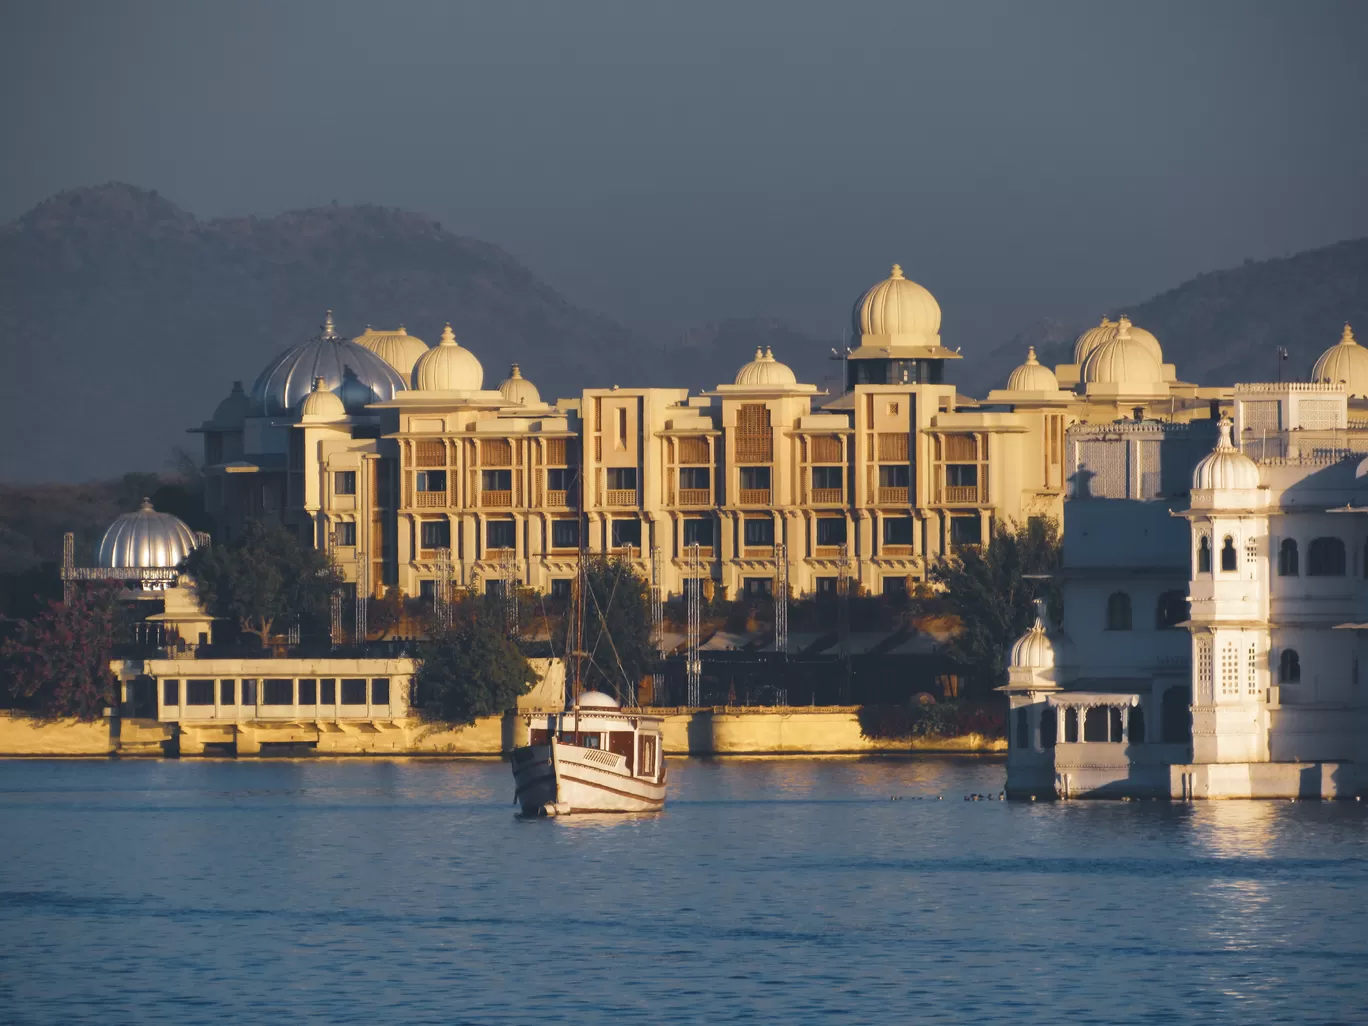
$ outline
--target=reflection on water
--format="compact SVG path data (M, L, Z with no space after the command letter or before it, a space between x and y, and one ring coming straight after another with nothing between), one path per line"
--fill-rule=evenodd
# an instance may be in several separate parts
M1000 761L929 758L671 760L671 802L660 815L516 819L508 765L474 760L0 763L0 1018L34 1024L82 1022L273 1023L303 1019L328 1023L690 1021L1174 1022L1361 1021L1368 942L1364 806L1355 803L1023 803L962 801L966 793L997 794L1004 778Z

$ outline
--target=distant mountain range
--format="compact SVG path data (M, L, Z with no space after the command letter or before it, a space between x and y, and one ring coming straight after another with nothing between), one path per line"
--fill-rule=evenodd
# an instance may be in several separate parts
M753 318L709 324L672 339L647 339L607 317L575 306L497 246L456 235L425 216L372 206L328 206L262 218L198 219L157 194L123 184L61 192L0 229L0 338L6 372L0 380L0 481L89 480L133 470L157 470L176 443L198 449L184 430L207 418L235 378L250 381L272 355L313 335L329 307L344 332L400 324L432 344L447 320L484 363L487 387L495 387L516 360L549 400L608 383L713 387L758 346L772 346L802 379L840 390L827 344L781 321ZM1207 383L1274 375L1273 346L1286 345L1292 353L1290 372L1304 374L1317 353L1337 340L1343 320L1359 321L1368 335L1368 240L1360 240L1204 275L1136 306L1116 308L1157 334L1182 377ZM1074 336L1103 311L1035 324L981 356L971 356L954 369L963 392L978 395L998 385L1033 343L1046 363L1063 360Z

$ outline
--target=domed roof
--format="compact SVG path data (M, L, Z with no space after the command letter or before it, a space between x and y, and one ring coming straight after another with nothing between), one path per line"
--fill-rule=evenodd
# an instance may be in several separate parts
M363 334L352 341L378 355L403 376L405 381L410 381L413 365L430 349L423 340L408 334L404 326L400 325L396 331L375 330L368 326Z
M298 411L302 421L329 422L340 420L346 417L347 413L343 399L333 392L328 390L323 379L319 377L314 379L313 388L299 404Z
M1080 370L1080 380L1086 384L1098 383L1117 385L1133 385L1147 388L1162 380L1161 364L1145 343L1136 340L1131 336L1129 322L1123 317L1118 323L1116 335L1100 344L1089 354Z
M509 376L499 386L500 392L508 402L526 406L537 406L541 404L541 398L538 390L532 382L521 375L519 364L515 363L511 365Z
M1009 665L1009 669L1031 671L1050 670L1065 663L1071 653L1070 644L1066 636L1060 634L1052 637L1046 629L1045 599L1034 599L1036 614L1034 624L1012 646Z
M149 499L144 498L138 511L123 514L116 518L104 534L98 548L96 562L98 567L115 568L175 568L198 546L195 535L183 521L173 515L155 511Z
M771 349L757 347L754 358L740 369L735 377L734 385L761 388L782 388L798 384L792 369L774 357Z
M1103 343L1114 338L1117 332L1117 323L1103 315L1098 326L1091 328L1084 332L1076 339L1073 355L1073 362L1081 366L1091 352Z
M1253 460L1236 449L1231 440L1232 420L1223 416L1219 423L1219 439L1213 451L1201 460L1193 471L1192 486L1193 490L1257 489L1261 480L1258 467Z
M224 429L240 429L251 410L251 403L244 390L243 381L234 381L229 395L217 406L211 422L212 427Z
M337 335L330 310L320 335L281 354L257 378L251 393L252 412L265 415L281 415L293 410L311 390L315 378L322 377L327 388L338 393L348 413L359 413L370 403L392 399L407 386L404 377L382 358L369 350Z
M460 346L449 323L445 327L439 345L430 349L415 364L412 374L412 387L417 390L434 391L480 391L483 387L483 367L472 352Z
M579 708L595 708L616 709L620 707L618 701L608 694L595 690L591 690L581 693L578 699Z
M1074 347L1073 362L1081 366L1090 354L1103 344L1116 338L1122 325L1126 327L1132 340L1140 344L1151 353L1157 363L1163 364L1162 349L1158 340L1151 332L1135 325L1124 315L1116 322L1104 316L1098 325L1082 333L1077 339Z
M1368 350L1358 344L1355 339L1350 325L1346 323L1340 341L1322 354L1314 365L1311 376L1313 383L1344 384L1349 395L1353 397L1368 397Z
M1057 378L1051 370L1038 362L1034 347L1028 347L1028 353L1026 361L1013 370L1007 381L1007 390L1012 391L1030 392L1057 391L1059 387Z
M921 285L905 278L900 265L894 264L889 278L875 285L859 298L853 312L853 328L861 337L862 344L877 346L940 346L941 309L932 294Z

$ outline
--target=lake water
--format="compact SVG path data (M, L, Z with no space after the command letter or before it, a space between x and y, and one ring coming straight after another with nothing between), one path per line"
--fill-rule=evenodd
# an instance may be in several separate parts
M513 815L508 765L480 761L0 762L0 1022L20 1024L119 1023L887 1022L1368 1022L1368 820L1363 803L963 802L965 793L1000 791L1004 772L1000 761L925 759L672 761L668 811L657 816L520 821Z

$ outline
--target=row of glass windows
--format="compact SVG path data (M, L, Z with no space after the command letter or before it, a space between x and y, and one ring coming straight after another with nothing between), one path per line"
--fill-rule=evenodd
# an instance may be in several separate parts
M1345 576L1347 572L1347 558L1345 543L1337 537L1319 537L1312 540L1308 546L1306 576ZM1299 576L1301 572L1299 545L1295 539L1285 539L1279 544L1277 566L1278 576ZM1239 563L1237 548L1232 536L1227 535L1222 540L1219 556L1220 572L1236 572ZM1212 572L1212 552L1210 539L1203 535L1199 540L1197 554L1197 572L1204 574ZM1246 558L1251 564L1258 559L1257 544L1251 539L1246 542ZM1364 576L1368 579L1368 545L1365 545Z
M375 705L388 705L390 701L390 678L304 678L300 679L274 678L248 679L230 679L166 679L162 681L162 705L181 706L182 682L184 686L184 704L188 706L226 706L363 705Z

